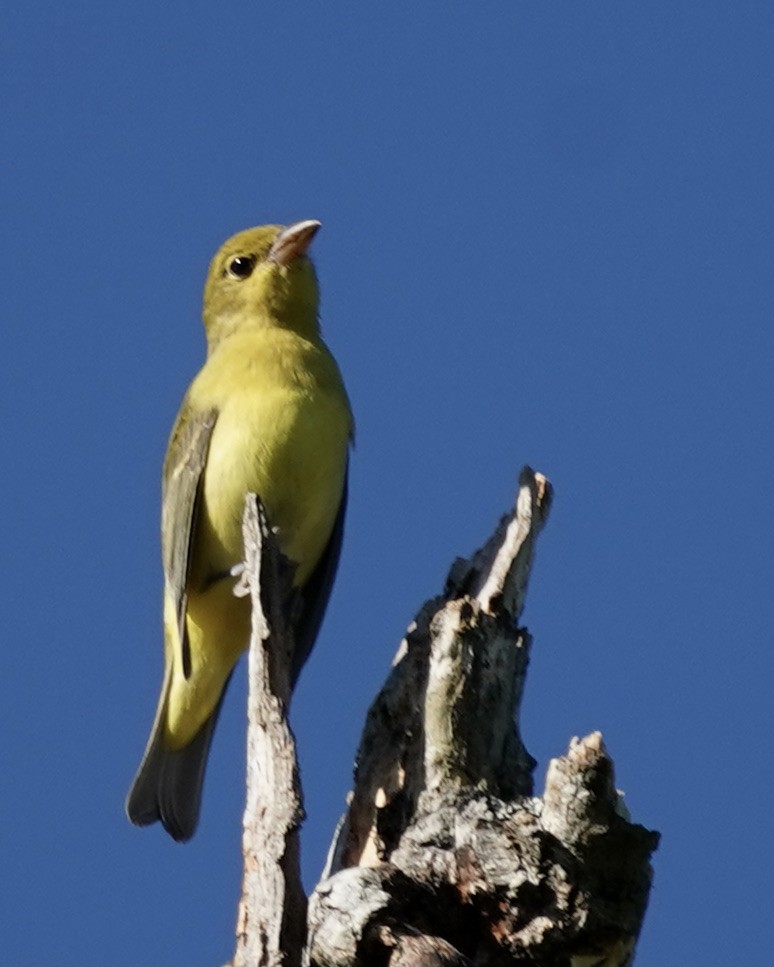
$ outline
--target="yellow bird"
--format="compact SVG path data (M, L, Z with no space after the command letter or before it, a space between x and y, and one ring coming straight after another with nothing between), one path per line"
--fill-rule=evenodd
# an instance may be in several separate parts
M320 336L317 277L306 252L321 223L309 219L286 227L266 226L242 231L225 242L211 263L205 287L203 317L207 340L207 360L186 394L172 431L163 469L162 550L165 583L164 600L165 673L156 717L145 754L125 804L130 821L142 826L159 820L174 839L185 842L196 829L207 755L224 692L235 664L249 642L250 598L235 596L232 568L244 559L241 526L245 495L253 491L260 496L284 554L297 565L294 577L302 602L295 630L296 647L291 674L294 683L314 644L338 564L347 494L348 449L354 430L352 414L338 366Z

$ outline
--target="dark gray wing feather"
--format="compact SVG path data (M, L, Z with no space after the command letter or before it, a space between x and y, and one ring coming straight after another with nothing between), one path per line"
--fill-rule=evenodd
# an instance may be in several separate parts
M215 409L194 413L185 399L173 428L164 467L162 505L162 553L165 581L165 593L171 597L174 604L183 671L187 678L190 673L190 655L185 627L187 583L204 469L212 433L218 416ZM225 690L212 714L189 744L178 750L169 749L164 740L164 717L173 664L168 654L161 698L149 741L139 769L126 800L127 816L136 825L146 825L159 820L176 840L184 841L192 836L198 820L202 786L208 751Z
M294 629L295 645L291 670L291 688L295 685L302 668L312 651L328 603L338 566L343 538L344 524L348 495L348 467L347 470L340 505L328 543L324 552L316 568L299 593L301 597L298 618Z
M162 552L166 592L173 599L178 628L178 638L182 651L182 666L186 679L190 673L190 657L185 629L186 598L191 552L194 540L201 486L211 437L218 415L216 408L194 414L185 399L173 429L164 466L162 500Z

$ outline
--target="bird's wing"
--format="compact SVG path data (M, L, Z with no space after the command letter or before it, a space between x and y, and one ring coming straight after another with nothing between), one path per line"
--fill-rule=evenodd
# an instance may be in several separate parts
M348 494L348 467L345 476L341 500L330 538L321 558L314 571L299 592L301 598L300 611L294 629L294 651L291 670L291 687L295 684L302 668L313 648L327 605L337 570L342 544L344 523Z
M178 638L182 652L182 667L186 678L190 673L190 657L185 629L185 619L188 575L192 548L194 542L201 487L211 436L219 413L215 408L196 412L185 399L173 428L164 466L162 501L162 551L166 593L171 600L177 620Z

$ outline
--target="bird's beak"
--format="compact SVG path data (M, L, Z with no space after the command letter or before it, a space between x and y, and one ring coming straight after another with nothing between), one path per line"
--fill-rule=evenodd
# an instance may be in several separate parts
M272 245L268 258L280 265L287 266L294 260L305 255L314 237L321 226L321 222L314 220L305 220L290 225L282 230Z

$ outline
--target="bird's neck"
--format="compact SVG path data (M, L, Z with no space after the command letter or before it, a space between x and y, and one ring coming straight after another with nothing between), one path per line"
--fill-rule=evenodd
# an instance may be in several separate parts
M321 337L318 317L314 309L300 312L296 306L292 312L284 313L275 309L264 312L238 312L221 314L217 318L206 320L206 331L209 354L225 340L238 333L257 332L264 332L277 329L292 332L313 342L318 341Z

